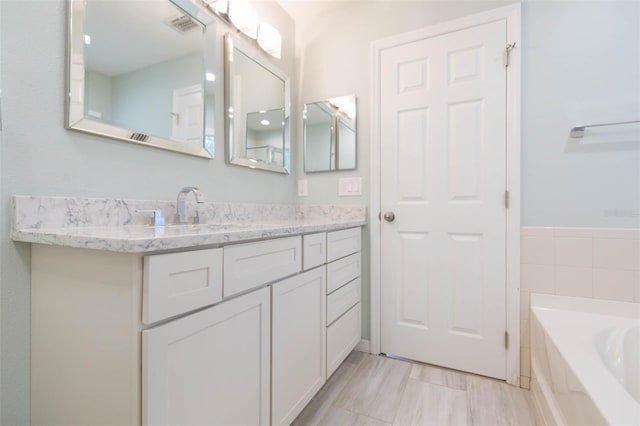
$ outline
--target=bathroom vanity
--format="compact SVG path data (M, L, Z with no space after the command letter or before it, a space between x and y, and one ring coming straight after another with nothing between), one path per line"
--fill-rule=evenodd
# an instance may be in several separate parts
M70 202L66 199L47 199L46 203L65 203L66 215L36 221L33 214L43 202L29 197L15 197L13 239L32 243L32 423L37 424L226 424L290 424L360 340L361 226L365 224L365 208L316 208L286 207L289 217L280 210L278 220L271 219L262 206L235 216L242 221L159 227L139 224L125 213L132 210L132 201L115 207L107 219L130 224L109 227L74 211L103 201ZM220 206L198 206L201 218L220 215ZM83 223L59 227L46 221L72 221L84 216ZM233 216L233 208L226 204L224 216ZM255 224L259 216L264 224Z

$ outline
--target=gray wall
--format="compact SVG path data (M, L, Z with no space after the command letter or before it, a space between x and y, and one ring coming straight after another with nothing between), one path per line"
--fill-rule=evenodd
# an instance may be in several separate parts
M522 225L542 226L640 227L640 155L638 127L617 139L598 144L586 139L579 147L568 140L569 129L576 124L640 117L639 27L640 2L576 2L553 1L549 2L528 2L523 5L522 72ZM301 155L298 159L299 178L308 179L309 197L298 198L300 203L369 203L370 143L370 62L372 41L513 2L381 2L345 2L343 7L315 20L318 24L300 33L303 43L299 63L300 104L354 93L357 97L358 167L355 171L304 175ZM369 269L368 240L365 228L363 267L363 337L369 337ZM338 178L361 175L364 194L360 197L337 197Z
M223 161L224 145L223 96L216 96L216 160L208 160L70 131L64 130L65 62L65 4L62 0L24 1L1 0L0 5L1 69L4 129L0 148L2 179L0 238L1 246L0 281L0 406L3 426L29 424L29 361L30 309L29 287L30 249L28 244L16 243L10 240L8 207L9 195L16 194L85 196L173 200L182 186L191 185L201 187L208 201L287 203L295 201L295 181L294 177L228 165ZM295 79L294 24L280 7L270 2L256 2L259 16L279 29L283 36L283 59L273 61ZM216 55L220 62L215 74L222 77L222 37L226 27L219 24ZM216 80L218 93L223 94L223 77ZM291 120L295 130L300 116L294 115Z
M202 55L198 53L186 55L113 77L112 82L112 100L113 107L112 111L113 123L118 126L165 138L171 139L174 117L170 114L173 110L173 91L179 89L204 83L204 71Z

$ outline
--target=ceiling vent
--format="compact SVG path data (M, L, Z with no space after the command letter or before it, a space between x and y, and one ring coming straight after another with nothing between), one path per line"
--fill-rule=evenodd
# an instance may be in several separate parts
M169 26L180 33L185 33L198 27L197 23L187 15L182 15L166 20L165 23Z

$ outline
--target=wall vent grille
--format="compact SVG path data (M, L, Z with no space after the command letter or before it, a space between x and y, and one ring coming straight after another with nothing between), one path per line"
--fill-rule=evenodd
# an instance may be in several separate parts
M183 15L168 19L165 23L175 30L181 33L185 33L194 29L198 27L198 24L192 19L189 16Z

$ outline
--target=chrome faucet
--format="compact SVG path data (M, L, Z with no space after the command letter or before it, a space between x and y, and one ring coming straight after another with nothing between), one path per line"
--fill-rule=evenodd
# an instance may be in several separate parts
M180 191L177 197L175 224L183 224L187 223L186 219L185 204L186 197L191 191L195 195L196 201L199 204L204 202L204 196L202 192L199 188L193 187L183 187ZM193 223L199 223L199 217L196 210L196 215Z

